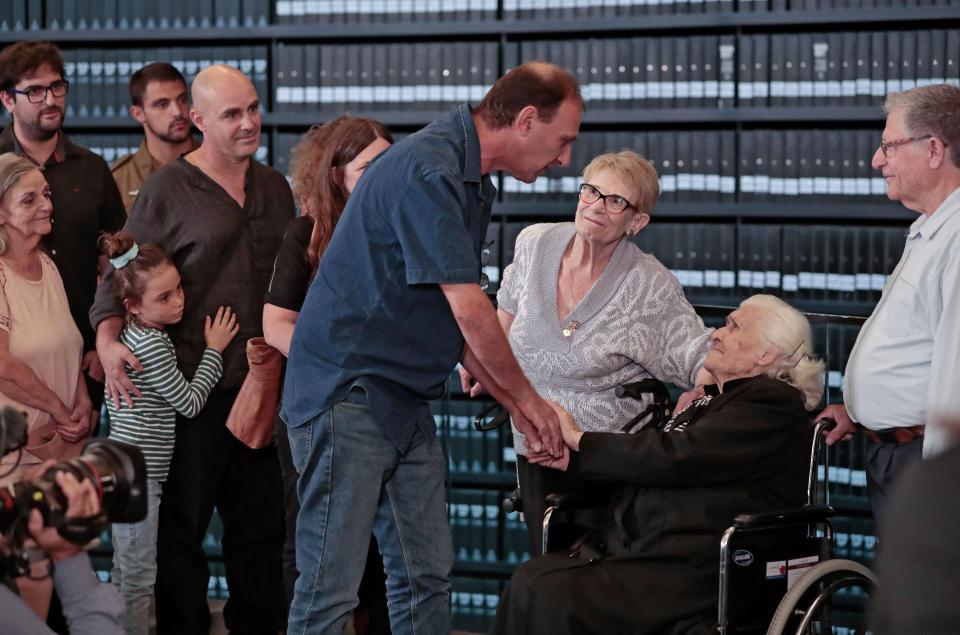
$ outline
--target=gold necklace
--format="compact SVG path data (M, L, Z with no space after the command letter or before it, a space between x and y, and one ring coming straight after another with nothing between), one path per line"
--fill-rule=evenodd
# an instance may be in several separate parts
M571 305L569 308L570 310L567 314L568 319L576 306L573 302L575 295L575 278L573 273L571 270L569 273L571 280L569 287L569 296L568 300ZM562 328L562 335L566 338L570 338L581 324L580 320L571 320L566 326Z

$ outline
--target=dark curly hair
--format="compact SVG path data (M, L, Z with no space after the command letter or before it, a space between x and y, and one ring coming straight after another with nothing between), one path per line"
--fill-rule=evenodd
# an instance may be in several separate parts
M326 248L346 204L348 194L341 184L335 177L335 170L342 168L379 137L393 143L393 137L384 125L376 120L343 115L322 125L313 125L293 149L290 170L293 191L300 210L314 219L314 225L306 255L315 273L321 255Z
M45 66L49 67L63 78L65 77L64 62L60 49L52 43L43 41L25 41L12 44L4 48L0 55L0 91L6 91L13 87L24 77Z

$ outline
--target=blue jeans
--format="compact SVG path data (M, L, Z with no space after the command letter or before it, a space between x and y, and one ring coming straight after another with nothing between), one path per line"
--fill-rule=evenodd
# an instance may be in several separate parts
M148 635L150 602L153 596L157 570L157 545L159 510L162 488L161 482L147 479L147 516L142 522L112 525L112 539L114 550L112 581L123 598L126 608L122 621L126 635Z
M453 563L452 540L445 510L445 483L446 463L440 443L433 434L427 439L419 429L404 450L397 449L381 432L380 425L389 425L389 421L378 422L355 394L299 427L288 429L294 467L299 471L298 492L301 504L296 533L297 565L299 572L288 622L288 634L341 633L345 619L358 602L357 594L365 564L371 530L377 538L387 575L387 597L393 635L448 633L450 629L449 606L450 574Z

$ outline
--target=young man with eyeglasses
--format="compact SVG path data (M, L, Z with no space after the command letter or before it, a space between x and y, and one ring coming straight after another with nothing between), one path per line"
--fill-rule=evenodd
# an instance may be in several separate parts
M12 44L0 52L0 101L14 119L0 134L0 153L11 152L27 157L40 167L51 189L53 206L54 229L44 239L44 245L56 264L62 277L72 315L84 339L83 368L87 374L88 389L94 409L91 415L94 422L98 419L104 391L104 373L95 349L95 336L86 315L94 299L98 276L106 265L106 258L100 255L97 244L100 233L118 231L126 220L123 204L107 164L101 157L72 143L62 129L69 84L64 75L64 64L59 48L48 42L31 41Z
M837 421L837 427L827 437L828 445L849 437L861 426L871 442L867 463L868 491L875 518L882 520L891 484L907 464L942 452L955 438L960 407L960 365L956 364L960 349L960 197L960 88L945 84L926 86L888 95L883 109L889 114L880 144L873 156L872 164L886 179L889 197L921 215L909 228L902 257L886 284L879 303L861 330L847 364L844 381L844 405L831 405L820 415Z

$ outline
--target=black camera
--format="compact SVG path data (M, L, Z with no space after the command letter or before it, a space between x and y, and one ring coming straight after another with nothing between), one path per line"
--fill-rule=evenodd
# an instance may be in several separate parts
M7 536L11 548L15 555L27 534L27 520L32 509L39 510L46 526L55 527L64 538L77 544L85 544L100 534L109 523L130 523L144 520L147 512L146 467L142 452L136 446L107 439L93 439L87 443L81 455L69 460L53 464L37 480L20 482L0 488L0 532ZM55 480L57 472L66 472L74 475L78 481L90 480L100 501L100 512L92 518L66 518L68 500ZM8 424L16 418L5 407L0 415L0 437L7 437Z

